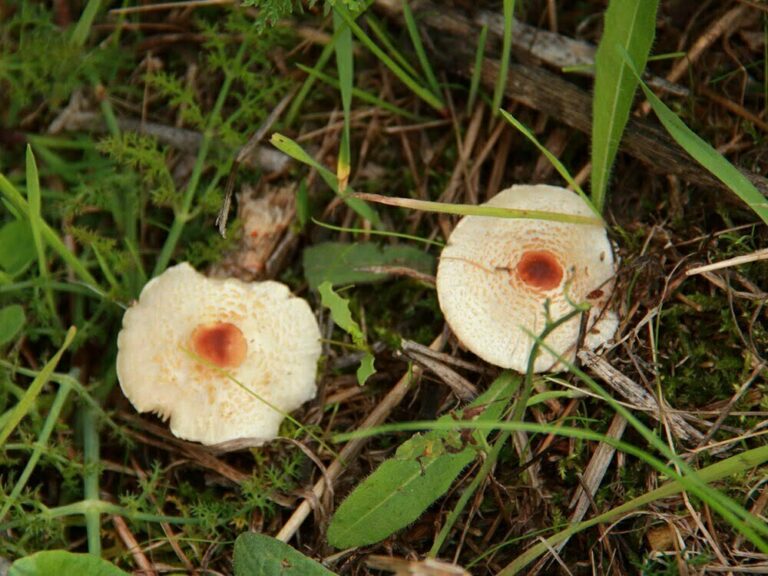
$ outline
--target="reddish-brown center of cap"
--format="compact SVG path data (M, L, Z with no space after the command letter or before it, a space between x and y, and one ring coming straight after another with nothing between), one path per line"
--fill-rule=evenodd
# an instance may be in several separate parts
M191 342L193 351L206 360L221 368L236 368L244 361L247 351L247 342L241 330L233 324L224 322L209 324L199 325L192 331Z
M525 252L517 265L517 272L521 280L534 288L542 290L549 290L558 286L562 280L563 274L563 270L555 255L548 251L538 251L534 250Z

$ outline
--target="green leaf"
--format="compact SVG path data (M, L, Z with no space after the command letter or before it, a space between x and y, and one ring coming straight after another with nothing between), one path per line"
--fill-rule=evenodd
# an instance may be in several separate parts
M31 229L28 222L17 220L8 223L0 228L0 268L12 276L20 274L35 258L36 252Z
M352 317L349 307L349 301L341 297L334 291L330 282L324 281L318 287L321 297L322 305L330 310L332 318L337 325L350 335L356 347L365 352L356 374L359 385L364 385L368 377L375 373L374 358L367 343L364 335L359 325Z
M234 551L234 576L333 576L334 574L315 561L305 556L284 542L262 534L250 533L243 533L236 539Z
M370 267L393 266L408 267L427 274L433 274L435 267L434 257L412 246L398 245L388 245L382 246L372 243L355 243L325 242L305 249L303 256L303 264L305 277L311 288L315 289L326 280L334 286L346 284L383 281L388 278L388 274L368 271Z
M471 446L465 447L458 431L419 432L399 447L394 457L382 463L376 471L359 485L340 506L331 521L328 531L328 542L339 549L367 545L380 541L416 520L430 505L447 491L461 472L477 455L477 449ZM520 376L505 372L493 383L489 389L470 404L469 408L483 409L476 420L499 421L520 381ZM486 438L489 431L475 432L475 439ZM438 421L450 421L453 415L442 416ZM474 411L465 412L468 416Z
M764 222L768 224L768 199L759 192L746 176L711 146L699 137L642 82L637 71L628 55L624 52L624 57L630 69L639 83L653 110L665 128L677 143L706 169L727 186L759 216Z
M109 562L91 554L77 554L62 550L38 552L15 561L10 568L7 576L49 576L57 574L79 574L91 576L130 576L127 572L121 570Z
M343 298L333 291L331 283L326 281L317 286L321 297L322 305L330 310L333 321L341 328L351 336L356 345L361 346L365 346L365 338L359 324L352 317L349 307L349 300Z
M658 0L611 0L605 15L604 31L595 58L595 76L592 129L592 167L591 194L595 206L602 211L611 170L625 126L628 120L638 80L630 71L615 46L620 46L629 53L641 71L645 67L654 37Z
M359 385L364 385L369 377L373 375L376 371L374 364L375 358L370 352L366 352L361 361L360 365L356 371L356 375Z
M0 347L14 339L26 322L26 318L22 306L17 304L13 304L0 309Z

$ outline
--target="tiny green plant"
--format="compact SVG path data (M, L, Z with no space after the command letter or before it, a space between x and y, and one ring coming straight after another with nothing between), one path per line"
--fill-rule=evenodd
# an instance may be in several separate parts
M349 306L349 300L342 297L334 291L330 282L326 279L317 287L321 297L323 306L329 309L333 321L352 338L354 346L363 353L357 373L358 384L363 385L376 371L374 364L375 358L367 342L365 335L359 325L353 318Z

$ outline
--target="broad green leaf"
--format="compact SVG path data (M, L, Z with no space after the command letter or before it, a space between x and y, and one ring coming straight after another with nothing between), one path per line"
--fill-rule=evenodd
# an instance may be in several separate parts
M26 321L23 307L17 304L13 304L0 309L0 347L12 341L22 328Z
M746 176L711 146L698 136L641 81L637 69L632 63L625 51L624 56L630 69L640 83L641 87L658 118L669 133L678 144L705 168L734 192L766 223L768 223L768 199L756 189Z
M234 551L234 576L334 576L334 573L330 571L317 562L305 556L289 545L279 540L262 534L252 533L243 533L236 539Z
M336 176L329 170L308 154L298 143L287 137L278 133L274 133L271 138L270 141L276 148L292 158L315 169L321 177L326 183L336 194L340 194L339 184ZM378 226L380 222L379 216L373 208L361 200L354 198L344 197L344 202L359 215L368 220L374 225ZM347 187L346 192L351 194L351 189Z
M303 256L303 264L305 277L311 288L316 289L322 282L327 281L334 285L382 281L388 278L388 274L369 271L370 267L393 266L409 267L425 274L433 274L435 267L434 257L412 246L398 245L388 245L382 246L372 243L355 243L325 242L305 249Z
M91 554L79 554L61 550L39 552L15 561L10 568L7 576L41 576L64 575L111 576L130 576L127 572L121 570L109 562Z
M331 521L328 531L328 542L338 548L368 545L380 541L416 520L430 505L447 491L461 472L478 454L474 446L465 446L458 430L417 433L399 447L394 457L382 463L376 471L359 485L340 506ZM507 372L497 379L488 390L472 402L464 413L470 418L474 409L483 409L477 416L477 420L498 421L520 381L520 377ZM487 437L489 430L477 433L476 439ZM439 421L451 420L454 416L445 415Z
M0 228L0 268L12 276L19 274L35 259L36 253L31 230L28 222L17 220L8 223Z
M611 170L625 126L628 120L638 80L630 71L616 48L621 45L630 55L641 71L645 67L654 37L658 0L611 0L605 14L604 31L595 58L595 75L592 129L592 162L591 195L595 206L602 212Z

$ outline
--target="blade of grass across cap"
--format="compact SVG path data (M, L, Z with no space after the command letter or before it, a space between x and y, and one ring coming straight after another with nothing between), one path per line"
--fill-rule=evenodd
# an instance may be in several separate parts
M439 241L408 234L382 230L370 230L366 229L337 226L317 220L313 217L311 220L315 224L324 228L336 231L355 234L378 235L404 239L436 246L441 247L445 246L445 243Z
M379 47L371 39L354 20L347 10L338 3L335 8L358 39L399 79L421 99L437 111L441 113L445 110L445 106L441 98L433 93L428 89L421 85L412 77L407 72Z
M426 54L415 18L407 0L402 0L403 17L412 43L421 68L426 77L427 83L431 88L432 92L439 97L441 92L436 76L429 60Z
M380 98L375 95L353 86L352 95L360 100L392 113L411 120L422 122L426 121L427 119L403 108L397 106ZM306 73L325 83L338 89L339 85L338 79L312 68L310 68L298 63L297 67Z
M637 68L628 53L620 49L629 69L633 73L655 113L665 128L676 142L698 162L718 179L726 185L760 217L768 225L768 199L760 193L744 174L711 146L697 135L671 110L654 94L640 78Z
M602 222L601 213L592 201L586 194L559 159L547 149L544 145L540 143L533 133L523 124L505 110L501 110L502 116L519 131L530 140L549 161L552 165L568 184L585 202Z
M592 118L592 142L591 159L592 163L591 194L596 208L602 212L611 171L622 135L626 126L637 87L638 80L629 70L615 46L620 46L628 52L640 70L644 70L654 37L658 0L611 0L605 14L604 31L595 56L595 76Z
M311 156L296 142L284 135L276 133L271 136L270 142L280 151L300 162L314 168L330 188L337 194L339 194L338 182L335 175ZM347 190L348 194L343 197L345 203L360 216L370 221L374 226L380 226L380 220L376 211L364 202L351 196L349 187Z
M421 211L443 213L459 215L467 215L491 217L536 219L587 225L603 225L602 219L594 217L565 214L554 212L534 210L522 210L481 205L457 204L452 204L396 197L390 197L376 194L364 193L354 193L349 195L354 198L377 203Z
M584 530L597 525L613 522L621 517L652 503L678 494L684 491L684 486L679 480L673 480L651 491L590 519L571 526L555 534L536 544L527 550L499 572L497 576L512 576L518 573L537 558L551 550L561 542ZM768 461L768 446L764 446L741 453L697 471L699 478L703 481L710 484L730 476L743 473Z
M466 109L467 115L470 115L474 109L480 83L482 70L482 65L485 55L485 48L487 40L488 29L488 25L484 23L479 34L478 41L470 84L470 89Z
M352 33L339 14L335 7L333 13L333 22L335 33L338 37L335 43L335 53L338 73L343 115L343 126L337 163L337 171L338 193L343 194L347 187L351 169L350 131L351 117L351 106L353 87L354 61L352 39Z
M29 209L28 214L29 222L38 262L38 271L43 287L46 302L52 319L56 324L60 324L52 291L49 282L49 275L42 235L43 219L41 213L41 195L38 170L31 146L28 144L26 150L26 166L27 198Z
M512 42L512 33L514 18L515 0L503 0L503 11L504 25L502 47L501 59L492 102L492 108L495 116L501 107L502 100L507 82L507 77L508 73Z

